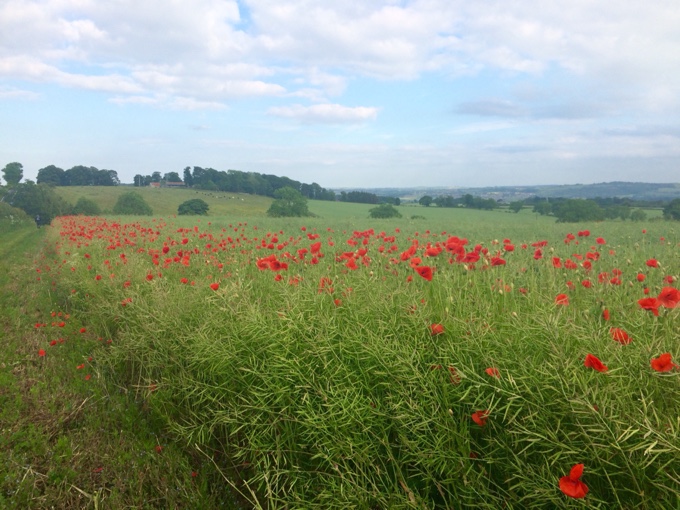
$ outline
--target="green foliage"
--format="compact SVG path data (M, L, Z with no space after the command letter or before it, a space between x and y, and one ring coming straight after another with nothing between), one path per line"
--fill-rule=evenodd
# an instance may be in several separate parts
M163 179L167 182L181 182L182 180L179 175L178 173L173 171L174 172L169 172L164 174Z
M433 200L432 196L426 195L419 199L419 204L423 206L428 207L432 204Z
M17 207L25 211L30 217L35 218L40 217L41 224L49 224L54 217L61 215L70 214L73 207L57 194L52 186L45 184L37 184L29 180L24 183L18 184L10 193L7 200L11 206Z
M178 208L178 215L207 215L209 209L209 205L205 201L201 199L192 199L182 203Z
M547 215L551 214L553 209L551 203L546 200L547 201L542 201L535 204L532 211L540 215Z
M680 220L680 197L671 201L664 207L663 212L664 218L674 220Z
M647 213L642 209L636 209L632 211L630 215L630 219L635 222L639 222L644 221L647 219Z
M522 209L524 205L524 201L519 200L521 201L516 201L510 202L509 207L508 205L509 210L510 210L515 213L519 213Z
M274 193L275 199L266 214L271 217L303 217L310 216L307 203L307 199L298 191L289 187L285 187L278 190Z
M119 197L113 208L113 213L123 215L146 215L150 216L154 213L151 208L140 194L136 192L126 192Z
M49 166L42 168L38 170L37 179L37 184L49 184L55 186L59 186L63 185L66 181L66 174L64 170L54 165L49 165Z
M23 165L18 162L13 162L7 164L2 171L4 179L9 187L16 186L20 182L23 177Z
M73 214L79 215L92 216L97 216L101 215L101 210L97 203L85 197L80 197L73 208Z
M396 208L390 204L381 204L376 207L369 209L369 218L379 218L383 219L390 218L401 218L402 216L400 212Z
M557 218L557 222L562 223L567 223L591 221L601 221L605 219L605 215L604 211L597 203L592 200L568 199L557 203L553 205L553 213Z

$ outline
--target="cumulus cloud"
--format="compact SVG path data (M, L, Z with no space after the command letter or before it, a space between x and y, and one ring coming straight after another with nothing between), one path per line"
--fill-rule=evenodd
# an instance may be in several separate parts
M349 107L337 104L319 104L310 106L295 105L282 107L274 107L269 109L268 113L275 116L293 119L306 123L350 124L366 122L377 119L378 109L374 107Z

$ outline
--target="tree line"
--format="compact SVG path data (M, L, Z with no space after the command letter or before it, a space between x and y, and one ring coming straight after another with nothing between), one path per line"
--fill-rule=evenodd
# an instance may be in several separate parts
M118 186L120 182L117 172L113 170L99 169L82 165L78 165L66 170L50 164L49 166L39 169L36 180L38 184L47 184L57 186Z
M139 174L134 176L134 186L146 186L153 182L183 182L186 186L204 190L254 194L265 196L274 197L277 190L288 187L298 191L307 199L334 201L336 197L332 190L325 189L315 182L310 184L297 181L288 177L234 170L221 171L211 168L205 168L197 166L185 167L182 178L177 172L170 172L162 175L158 171L146 176Z

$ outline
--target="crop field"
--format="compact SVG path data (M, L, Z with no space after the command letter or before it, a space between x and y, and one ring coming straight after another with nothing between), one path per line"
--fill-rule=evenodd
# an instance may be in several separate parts
M93 350L79 373L123 387L165 420L166 440L206 453L247 506L269 508L676 508L680 499L680 337L680 232L674 222L607 222L585 225L558 224L524 210L521 214L401 206L400 220L368 220L368 206L310 201L315 218L266 219L266 198L262 205L239 217L237 210L203 217L66 217L55 219L46 236L43 256L35 267L41 288L53 298L54 308L34 325L41 343L34 357L46 360L88 338ZM74 317L80 325L63 341Z

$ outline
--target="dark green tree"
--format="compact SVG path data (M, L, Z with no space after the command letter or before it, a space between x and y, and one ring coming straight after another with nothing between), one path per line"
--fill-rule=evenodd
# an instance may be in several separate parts
M402 216L400 212L391 204L381 204L376 207L369 209L369 214L370 218L376 218L380 219L389 218L401 218Z
M182 203L178 208L178 215L207 215L209 209L209 205L201 199L192 199Z
M680 198L676 198L667 204L663 209L663 214L664 218L674 220L680 220Z
M432 204L433 200L432 196L426 195L419 199L419 204L423 206L428 207Z
M603 210L594 200L574 199L568 199L557 203L553 207L553 213L557 218L557 223L569 223L587 221L601 221L605 219L605 215Z
M64 173L66 172L61 168L57 167L54 165L49 165L49 166L42 168L38 170L37 179L37 184L50 184L55 186L59 186L63 185Z
M80 197L73 208L73 214L78 215L93 216L97 216L101 215L101 210L98 204L92 200L85 197Z
M13 162L7 164L2 171L4 179L9 187L18 185L23 177L23 165L18 162Z
M147 204L142 195L136 192L131 191L121 194L113 208L113 213L123 215L140 215L151 216L153 212L150 206Z
M289 187L285 187L277 190L273 193L275 198L267 212L267 215L273 217L303 217L311 215L308 209L307 200L300 192L293 188Z
M184 170L184 183L185 183L187 187L192 187L194 182L190 167L186 167Z
M136 174L133 179L133 183L135 187L140 187L144 186L144 176L143 176L140 174Z
M178 173L173 171L174 172L169 172L164 174L163 179L167 182L181 182L182 180L179 175Z
M52 186L45 184L36 184L32 181L28 180L24 183L18 184L13 191L15 191L9 199L9 204L24 210L27 214L38 222L38 217L41 224L49 224L53 218L57 216L70 214L72 210L72 206L57 194Z
M647 213L642 209L636 209L632 211L630 215L630 219L635 222L639 222L644 221L647 219Z
M552 204L547 201L543 201L536 203L533 208L533 212L537 213L541 215L548 215L552 213Z
M519 213L523 207L524 205L524 201L514 201L509 203L508 209L515 213Z
M151 181L154 182L160 182L162 178L161 175L162 174L158 171L156 171L152 173L151 177Z

